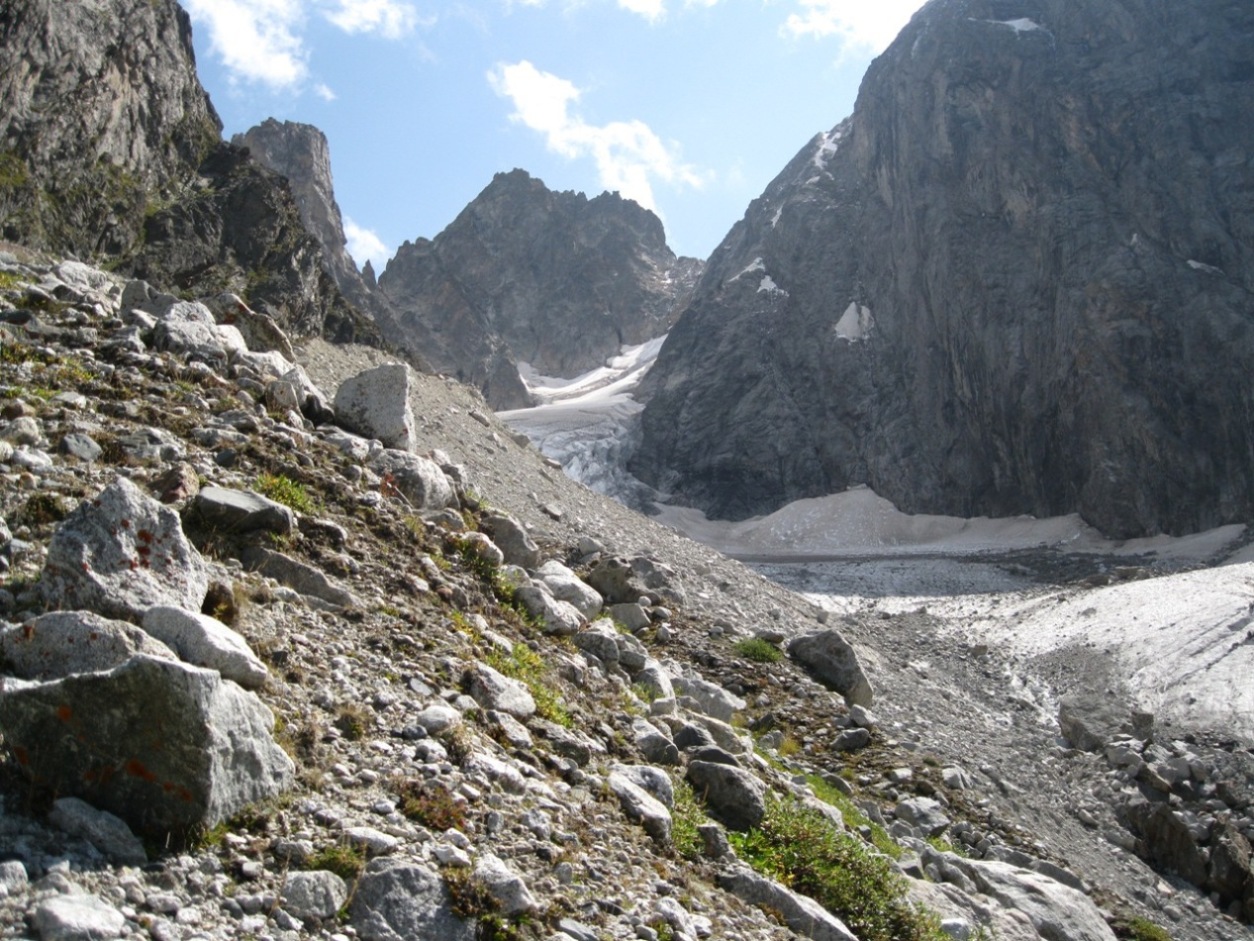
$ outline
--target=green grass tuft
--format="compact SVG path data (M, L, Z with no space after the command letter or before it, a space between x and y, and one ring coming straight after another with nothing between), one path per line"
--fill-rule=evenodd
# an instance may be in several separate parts
M893 871L890 860L868 848L860 839L836 826L821 813L794 800L769 797L766 815L760 826L745 833L729 834L738 853L756 869L817 901L842 920L863 941L947 941L936 917L908 902L904 878Z
M281 474L277 475L265 473L258 477L256 483L257 492L302 514L314 514L317 510L315 502L306 491L304 485Z
M781 660L783 655L779 648L765 640L755 637L738 640L734 647L735 652L740 656L751 661L761 663L775 663Z

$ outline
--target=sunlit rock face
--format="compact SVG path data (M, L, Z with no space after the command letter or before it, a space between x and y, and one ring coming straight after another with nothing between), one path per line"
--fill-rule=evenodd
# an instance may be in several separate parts
M499 174L439 236L404 243L379 277L379 289L396 311L404 347L417 351L431 366L479 387L496 409L529 405L529 398L517 370L521 362L543 375L572 378L600 366L624 346L639 344L666 333L700 270L699 261L676 257L667 245L658 216L617 194L606 193L591 199L579 193L552 191L522 170Z
M1111 536L1192 531L1247 518L1254 509L1253 334L1249 300L1254 274L1254 125L1243 118L1254 106L1254 7L1238 0L1192 5L1135 0L1079 4L1055 0L933 0L867 72L853 117L807 144L726 236L644 384L643 441L631 469L649 483L716 516L737 519L769 511L786 502L865 483L909 512L1047 516L1077 511Z

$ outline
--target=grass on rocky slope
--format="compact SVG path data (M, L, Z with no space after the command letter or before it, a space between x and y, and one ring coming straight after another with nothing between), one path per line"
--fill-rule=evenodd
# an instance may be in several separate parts
M947 937L941 930L937 917L912 905L906 897L905 879L893 871L888 858L869 849L862 840L840 828L818 811L791 799L772 796L767 800L767 813L761 824L748 832L729 834L737 853L760 872L819 902L843 921L861 941L946 941Z

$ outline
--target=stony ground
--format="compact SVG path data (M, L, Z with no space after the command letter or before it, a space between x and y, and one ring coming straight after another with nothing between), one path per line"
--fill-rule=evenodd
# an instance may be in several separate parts
M597 671L568 642L538 634L449 543L448 533L494 509L519 518L547 556L578 565L589 555L646 556L667 570L668 621L643 635L651 654L676 675L699 675L746 702L726 740L765 782L786 793L809 773L840 782L869 817L893 825L891 807L916 794L943 798L956 824L950 836L970 853L1066 864L1112 916L1139 913L1168 926L1175 938L1217 940L1247 933L1193 890L1155 874L1112 840L1118 826L1101 805L1111 771L1102 759L1060 747L1048 692L1008 659L947 635L923 612L861 612L841 628L857 645L877 690L870 746L841 752L834 745L854 725L842 700L787 660L764 665L737 654L735 642L760 633L780 640L837 621L837 616L742 565L580 487L493 418L481 398L449 379L420 376L414 397L420 452L437 450L464 467L468 486L462 514L427 520L312 427L258 407L245 377L130 343L125 321L90 292L31 289L50 269L16 250L7 256L0 394L6 444L0 514L11 530L0 617L19 624L42 610L38 582L50 535L72 508L121 474L149 489L174 466L187 464L196 483L251 490L267 475L295 481L308 499L299 532L267 543L353 593L355 605L330 606L241 568L241 539L187 527L227 591L215 605L270 667L261 696L277 717L276 736L297 762L299 784L292 792L216 827L183 851L150 845L147 866L122 866L45 821L50 795L31 790L11 761L0 768L0 937L351 938L371 931L360 919L336 917L348 899L293 898L293 873L338 871L352 880L368 857L405 860L445 873L494 856L528 896L527 922L510 926L523 937L784 939L796 936L765 911L716 888L720 863L661 846L627 818L605 783L614 764L644 764L634 724L652 710L622 678ZM510 644L530 650L529 669L567 722L495 720L466 699L463 678L473 663L500 662ZM381 354L311 342L297 351L312 380L327 394ZM80 900L100 928L76 936L52 915L51 900ZM73 434L90 438L99 451L64 444ZM449 728L433 733L435 714L448 716ZM1093 808L1094 824L1081 821L1076 808Z

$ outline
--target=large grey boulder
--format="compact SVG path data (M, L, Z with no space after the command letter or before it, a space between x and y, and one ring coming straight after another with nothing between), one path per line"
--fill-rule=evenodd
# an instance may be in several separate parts
M347 429L370 438L377 438L388 448L412 453L416 445L414 416L410 402L413 383L411 368L404 364L394 363L382 365L358 374L346 380L339 386L334 399L334 408L338 423Z
M363 941L410 941L417 938L438 938L442 941L474 941L477 932L474 919L463 919L454 914L452 901L440 875L430 868L399 858L380 858L371 861L356 884L350 908L350 923Z
M225 365L228 358L234 353L246 350L247 346L238 330L233 326L217 324L211 311L199 302L177 301L158 313L158 321L154 331L154 343L157 349L185 354L196 353L209 356Z
M766 786L757 776L742 768L720 763L693 760L688 765L686 776L698 796L704 799L713 816L734 830L747 830L759 824L765 816L766 809L765 802Z
M401 495L414 510L436 510L455 505L457 501L456 493L448 478L435 462L427 458L389 447L372 459L369 466L385 481L385 493L393 490Z
M247 689L258 689L266 682L268 669L238 633L211 616L168 606L155 606L145 613L141 622L142 630L170 648L185 662L217 671L226 679L232 680Z
M850 706L857 705L869 708L873 705L874 694L869 680L863 671L853 647L836 630L825 630L800 635L788 643L787 652L794 659L808 667L823 681L831 686L842 695Z
M176 512L147 496L127 478L118 478L96 497L86 500L59 525L51 539L40 585L49 608L91 610L107 616L136 621L149 608L162 603L199 611L208 586L207 568L199 553L185 538Z
M272 740L274 716L256 697L210 670L141 655L108 672L81 674L43 683L22 686L0 693L0 725L5 729L5 742L20 769L34 785L62 795L77 796L124 819L138 834L163 842L181 843L199 829L227 818L249 804L274 795L291 786L294 774L293 762Z
M537 912L541 905L527 886L523 878L498 857L489 852L483 852L475 862L473 879L491 901L494 909L509 918Z
M169 647L129 622L108 619L87 611L50 612L22 625L0 629L0 665L5 673L25 679L51 680L77 673L109 670L124 663L137 653L174 660L178 657Z

